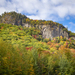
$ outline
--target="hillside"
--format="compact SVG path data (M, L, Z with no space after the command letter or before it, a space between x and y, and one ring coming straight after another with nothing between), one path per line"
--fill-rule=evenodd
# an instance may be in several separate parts
M51 27L52 30L54 28L54 30L50 32L49 32L50 29L49 30L48 29L46 29L48 31L41 36L45 38L50 38L51 37L52 40L54 37L62 36L67 38L73 37L73 39L75 39L75 33L72 33L72 32L67 30L68 29L63 26L63 25L56 22L54 22L50 20L50 21L45 21L45 20L33 20L33 19L30 19L24 15L21 14L19 13L16 13L16 12L6 12L2 14L2 16L0 16L0 23L7 23L7 24L18 25L18 26L21 25L21 26L26 26L27 23L29 25L29 28L31 26L31 27L36 27L38 25L38 26L42 26L45 25L48 28L47 25L49 25ZM47 34L48 32L51 33L51 36L48 35L44 35ZM58 31L55 30L56 27L58 29ZM61 30L61 33L59 34L60 31ZM48 37L45 37L45 36L48 36ZM44 30L45 28L43 28ZM57 36L55 34L57 34ZM43 30L42 33L43 33ZM61 29L59 30L59 29ZM55 33L55 32L57 32ZM64 32L65 31L65 32ZM63 32L64 32L64 33ZM67 35L67 36L66 35Z
M24 15L20 15L22 14L14 12L10 12L8 13L4 12L2 15L1 17L0 15L1 19L0 17L0 23L5 23L15 25L22 25L22 21L23 23L25 19L26 20L27 17Z
M42 36L40 30L33 27L33 28L24 27L20 25L20 26L8 24L0 24L0 75L74 75L75 73L75 41L71 39L71 38L67 40L68 39L61 37L63 36L58 37L53 40L49 39L46 39L42 38Z

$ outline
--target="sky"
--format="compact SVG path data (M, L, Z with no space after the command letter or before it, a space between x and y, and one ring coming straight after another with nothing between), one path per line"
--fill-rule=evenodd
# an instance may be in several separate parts
M36 19L41 20L39 19L46 20L51 20L55 22L57 22L63 25L67 28L69 28L67 29L73 32L75 32L75 0L0 0L0 15L5 12L9 12L14 11L25 15L31 19Z

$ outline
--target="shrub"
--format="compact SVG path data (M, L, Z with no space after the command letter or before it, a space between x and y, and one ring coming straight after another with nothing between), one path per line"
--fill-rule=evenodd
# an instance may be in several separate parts
M42 41L47 43L49 40L50 39L42 39L44 40Z
M61 55L59 63L59 73L62 75L67 75L65 74L70 75L71 75L73 71L73 66L71 66L71 62L69 61L65 55L64 53L63 55Z

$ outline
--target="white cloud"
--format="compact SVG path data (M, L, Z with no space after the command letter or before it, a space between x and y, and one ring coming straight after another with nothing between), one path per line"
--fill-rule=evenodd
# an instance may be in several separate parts
M6 2L6 0L0 0L0 7L3 6L5 6Z
M69 16L65 18L68 20L71 18Z
M68 20L70 18L66 16L70 15L74 15L75 17L75 0L13 0L9 1L11 0L8 1L4 0L0 0L0 14L1 14L6 11L7 12L12 11L16 11L20 13L23 13L27 14L25 13L31 14L33 14L29 16L28 14L27 16L34 19L44 19L48 20L49 19L54 20L58 20L58 18L65 18L65 16Z
M75 23L71 22L69 22L70 25L75 26Z
M71 22L69 22L69 30L75 33L75 23Z
M65 28L69 28L67 27L69 26L65 25L64 24Z

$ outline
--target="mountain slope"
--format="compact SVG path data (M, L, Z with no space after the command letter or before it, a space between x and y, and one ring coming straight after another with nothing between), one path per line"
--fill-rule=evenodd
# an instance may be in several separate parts
M15 25L19 25L17 26L21 25L22 27L25 23L29 23L28 24L35 27L35 25L50 25L52 27L56 26L62 28L62 30L67 32L69 35L69 37L75 37L75 33L71 33L73 32L66 30L68 29L63 26L63 25L56 22L54 22L50 20L51 21L39 20L35 20L27 18L26 16L15 12L6 12L1 15L3 16L0 16L0 23L5 23ZM54 33L53 32L53 34L54 34Z

